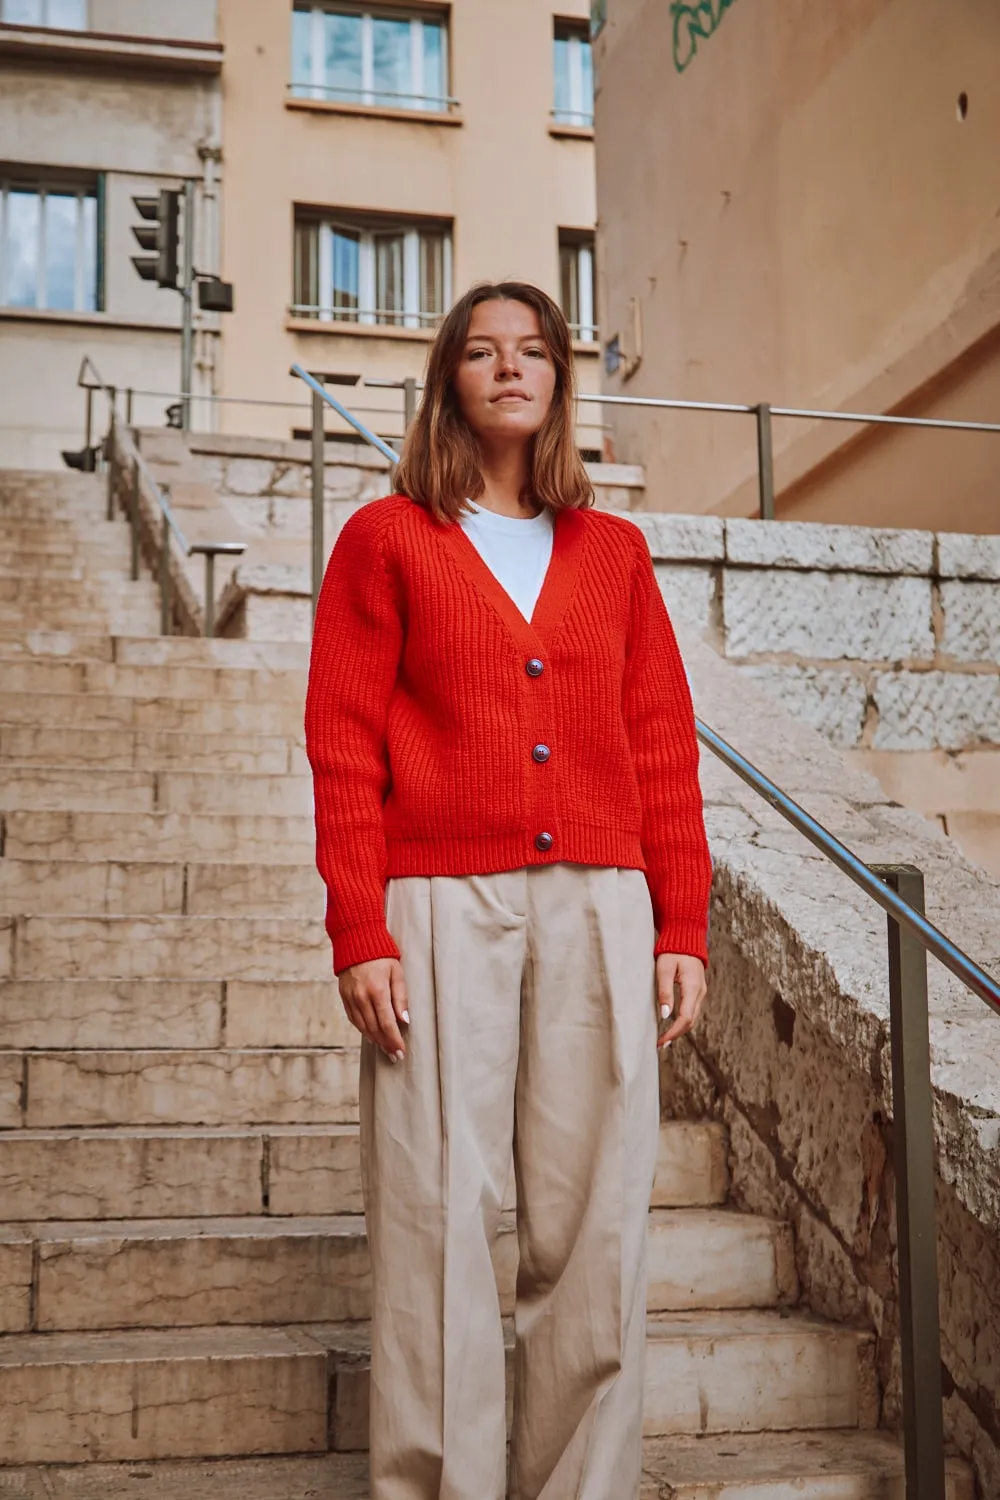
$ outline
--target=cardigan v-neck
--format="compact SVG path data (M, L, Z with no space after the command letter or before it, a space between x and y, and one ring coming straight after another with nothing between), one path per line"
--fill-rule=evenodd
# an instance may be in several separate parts
M553 512L545 506L535 514L511 516L470 500L457 522L504 590L513 600L520 612L530 621L550 563L554 536Z
M693 713L687 680L642 532L627 519L592 510L557 513L551 560L530 621L526 620L458 524L442 523L406 496L392 496L364 505L346 522L331 553L316 615L306 708L306 744L314 779L317 862L327 888L327 921L337 973L359 961L400 954L385 921L384 892L387 878L478 874L560 861L645 869L657 928L656 951L705 955L710 864L702 817Z

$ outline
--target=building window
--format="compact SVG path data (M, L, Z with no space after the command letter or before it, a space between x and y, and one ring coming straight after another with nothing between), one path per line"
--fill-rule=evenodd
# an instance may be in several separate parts
M0 20L7 24L69 30L87 30L87 0L0 0Z
M99 219L96 186L41 185L0 178L0 306L71 311L96 311L99 305L98 271Z
M559 230L559 245L561 305L575 339L585 342L595 342L598 334L595 310L594 234L586 231Z
M568 22L556 21L554 36L554 105L553 114L555 123L592 128L594 115L592 55L587 27Z
M341 9L328 5L298 5L293 12L291 93L297 97L403 109L445 112L453 102L448 96L447 33L444 16L431 14L409 15L396 10L383 14L376 10Z
M451 229L440 223L383 220L366 222L348 215L323 218L298 214L295 226L295 275L293 315L328 322L345 322L418 328L434 326L449 305L451 294Z

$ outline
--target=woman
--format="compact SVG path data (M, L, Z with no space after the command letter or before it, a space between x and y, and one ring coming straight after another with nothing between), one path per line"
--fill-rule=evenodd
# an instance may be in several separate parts
M327 920L343 1004L362 1037L361 1108L362 1173L372 1262L371 1500L501 1500L505 1484L505 1353L491 1254L513 1149L519 1254L509 1494L517 1500L630 1500L639 1493L645 1316L645 1236L658 1136L657 1019L679 1008L660 1045L690 1029L703 1002L709 864L702 817L693 716L685 675L642 533L628 520L599 512L574 444L573 367L568 325L549 296L523 283L474 287L446 316L431 352L425 394L396 476L397 494L364 506L344 526L331 555L317 611L306 712L307 747L314 775L319 868L328 889Z

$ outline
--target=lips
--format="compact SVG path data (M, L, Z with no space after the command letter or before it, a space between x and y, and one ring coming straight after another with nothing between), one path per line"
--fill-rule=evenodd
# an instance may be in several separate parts
M495 404L509 400L526 401L530 399L525 393L517 391L507 391L491 399L491 404Z

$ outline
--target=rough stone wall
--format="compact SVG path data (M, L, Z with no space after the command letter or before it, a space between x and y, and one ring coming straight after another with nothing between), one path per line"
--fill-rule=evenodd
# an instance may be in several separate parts
M646 534L665 596L676 617L696 629L724 656L780 698L791 713L821 731L835 746L889 751L960 750L1000 745L1000 538L732 519L635 515Z
M663 1063L662 1094L668 1113L722 1116L730 1128L734 1196L742 1206L788 1219L795 1229L798 1270L805 1299L819 1313L875 1328L883 1424L898 1425L900 1404L886 930L883 913L749 789L706 752L701 773L715 869L708 1004L694 1036L675 1045ZM950 1438L974 1461L981 1500L1000 1492L1000 1020L933 961L929 966L932 1060L937 1148L938 1242L947 1427ZM764 710L757 684L695 640L683 640L698 713L869 862L913 862L925 872L928 915L996 976L1000 976L1000 884L967 862L952 842L917 815L891 802L873 779L849 768L822 737L772 704Z

